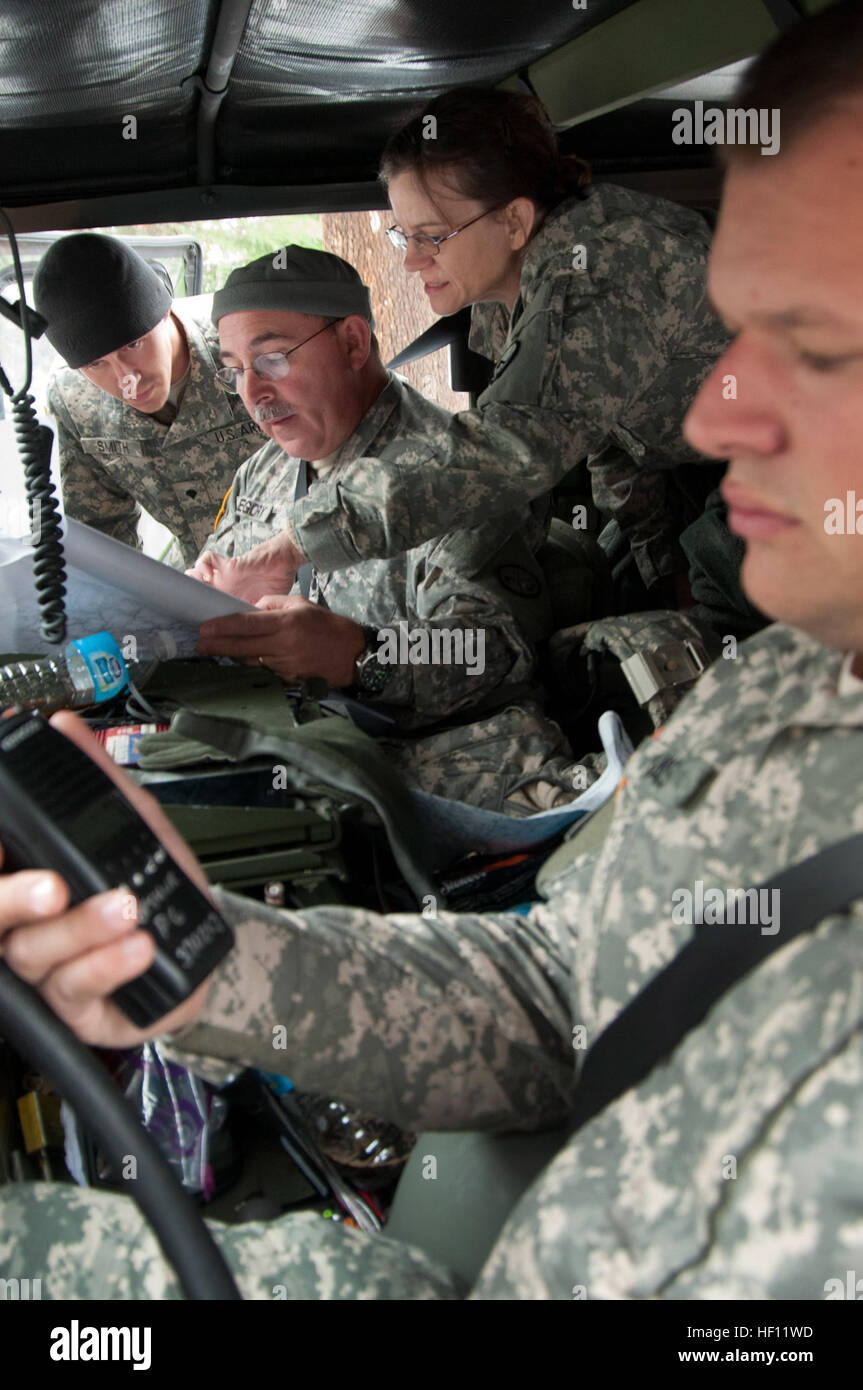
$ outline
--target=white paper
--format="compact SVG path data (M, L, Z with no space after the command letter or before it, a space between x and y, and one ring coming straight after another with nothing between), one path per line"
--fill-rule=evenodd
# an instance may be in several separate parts
M64 522L67 633L63 643L107 629L130 656L193 656L201 623L207 619L234 612L255 611L251 604L189 577L68 517ZM0 653L39 653L57 650L42 637L33 573L33 551L28 539L0 537Z

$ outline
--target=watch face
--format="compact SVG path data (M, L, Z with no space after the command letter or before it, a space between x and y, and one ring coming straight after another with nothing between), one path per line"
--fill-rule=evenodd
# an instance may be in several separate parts
M356 683L358 688L365 693L372 694L378 694L384 689L389 677L389 668L378 661L378 653L376 649L365 653L357 661L357 676Z

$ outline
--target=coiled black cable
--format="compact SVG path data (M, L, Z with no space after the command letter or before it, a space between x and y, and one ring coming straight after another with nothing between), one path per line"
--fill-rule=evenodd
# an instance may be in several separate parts
M64 599L66 590L66 572L62 541L61 517L50 468L53 434L50 428L38 422L32 394L19 392L12 397L11 409L19 452L24 468L33 546L33 574L40 614L42 636L52 645L62 642L66 634L66 616Z
M53 434L49 427L39 424L30 388L32 377L32 346L29 313L26 303L22 269L14 229L6 212L0 207L0 216L5 226L14 262L20 324L25 343L25 382L15 393L0 367L0 387L10 397L15 433L24 468L33 543L33 570L43 636L48 643L59 644L66 636L66 617L65 608L66 576L59 506L51 476L51 457Z

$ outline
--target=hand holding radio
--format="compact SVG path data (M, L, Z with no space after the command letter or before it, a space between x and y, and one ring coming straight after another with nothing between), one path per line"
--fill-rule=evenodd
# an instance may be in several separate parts
M17 974L37 987L50 1005L83 1041L101 1047L128 1047L191 1022L202 1007L208 988L207 977L232 944L232 935L213 907L206 878L194 855L151 796L126 778L78 718L63 712L47 723L35 714L0 721L0 770L5 778L0 815L0 838L6 871L0 877L0 952ZM38 720L44 727L31 732L24 720ZM57 783L49 783L53 766Z

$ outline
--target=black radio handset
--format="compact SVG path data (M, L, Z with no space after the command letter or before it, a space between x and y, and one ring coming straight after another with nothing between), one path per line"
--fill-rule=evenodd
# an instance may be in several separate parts
M230 927L174 860L110 778L87 755L50 725L41 714L27 711L0 721L0 841L4 848L4 869L47 868L57 871L69 885L72 904L113 888L127 888L138 901L138 928L149 931L156 941L156 957L146 973L115 991L114 1000L132 1022L146 1028L182 1003L225 956L235 940Z

